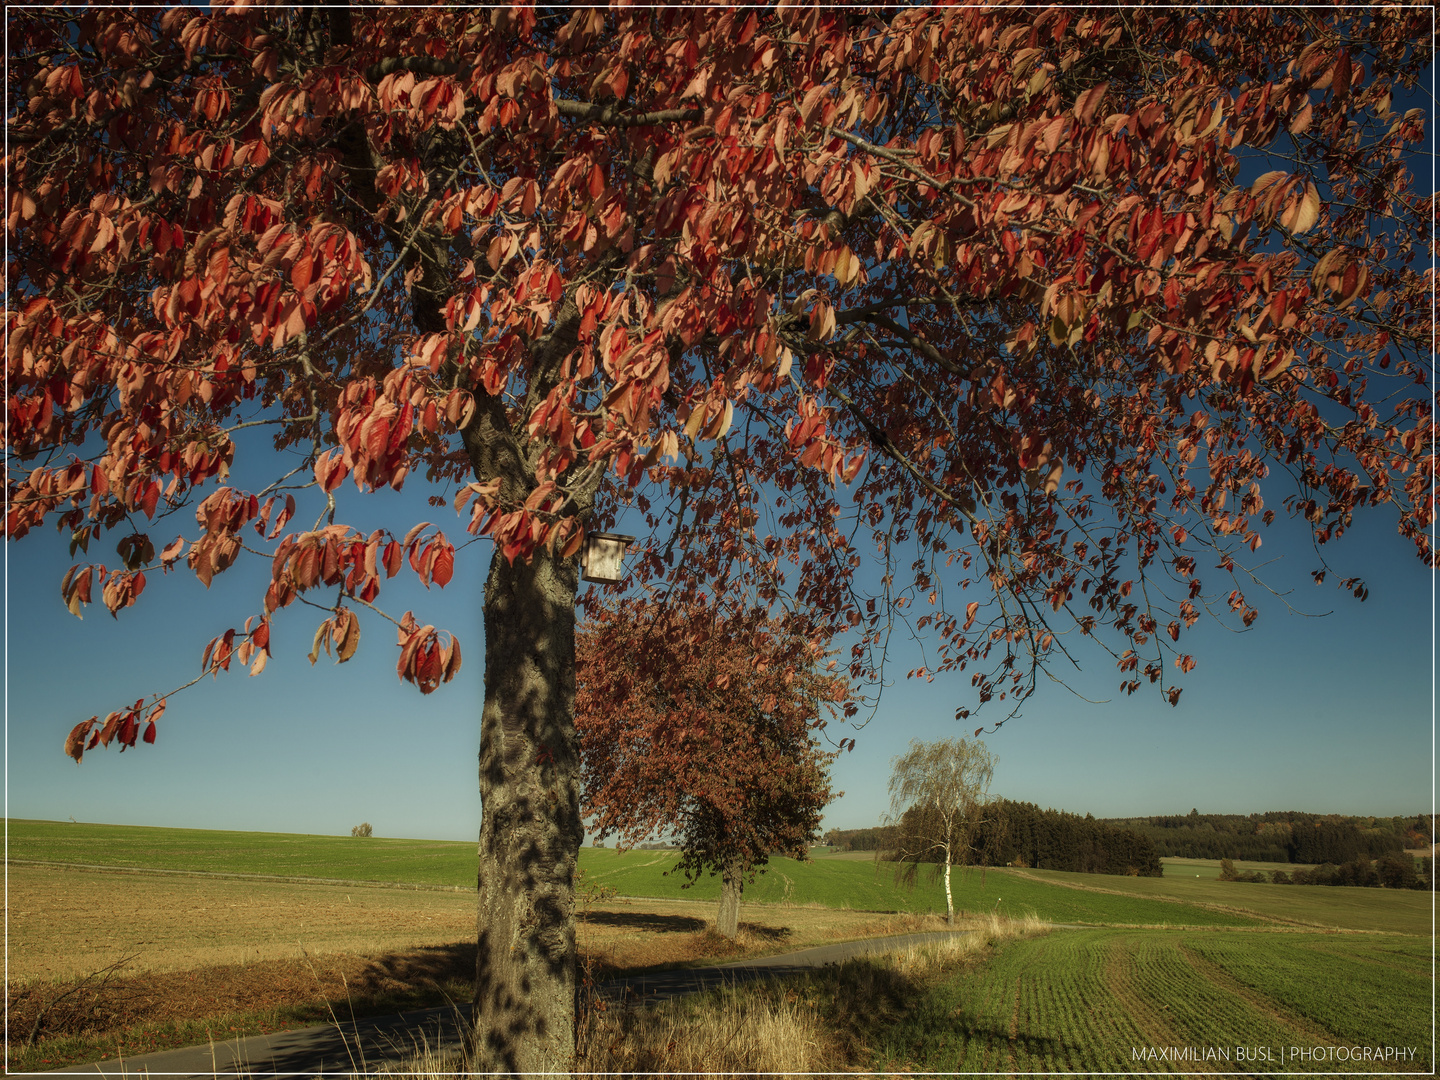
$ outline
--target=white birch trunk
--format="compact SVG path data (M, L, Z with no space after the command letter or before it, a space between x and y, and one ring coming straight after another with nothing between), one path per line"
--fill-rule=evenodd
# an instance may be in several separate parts
M949 850L947 846L944 873L944 880L947 905L947 922L950 927L954 927L954 908L951 887L950 872L951 866Z

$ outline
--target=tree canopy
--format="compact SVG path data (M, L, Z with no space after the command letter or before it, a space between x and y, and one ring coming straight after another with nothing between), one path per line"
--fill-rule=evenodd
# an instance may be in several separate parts
M721 932L734 938L740 889L775 854L804 860L818 835L822 812L833 796L827 771L836 754L823 750L818 737L829 720L855 711L847 679L827 669L824 657L808 639L782 630L758 609L728 613L709 603L684 608L634 600L600 608L577 635L576 723L582 743L582 808L600 837L616 834L631 845L661 833L675 836L681 851L676 870L692 879L707 873L722 875Z
M76 563L60 590L76 615L97 596L113 614L137 602L155 571L184 565L202 580L257 562L256 602L203 650L205 671L266 665L272 620L299 601L324 613L313 649L355 656L363 608L397 627L399 675L429 693L460 670L460 644L413 614L383 611L382 584L407 568L427 585L449 583L457 549L440 527L407 521L365 533L344 523L357 495L419 482L495 550L486 592L479 1031L495 1068L564 1071L573 1045L573 868L581 833L573 710L576 553L585 534L625 519L648 531L634 573L683 605L706 593L746 595L813 642L848 633L850 677L876 680L896 619L931 635L937 670L971 668L976 702L1023 697L1076 629L1111 650L1127 692L1194 668L1183 635L1207 608L1249 624L1245 563L1279 506L1307 521L1318 545L1339 537L1360 508L1384 506L1430 560L1432 282L1411 266L1432 240L1433 196L1413 190L1409 156L1424 139L1425 113L1403 103L1434 51L1423 9L742 8L306 8L216 4L204 9L28 8L8 10L6 537L53 523L86 560L103 536L118 558ZM72 730L67 750L154 739L164 692Z

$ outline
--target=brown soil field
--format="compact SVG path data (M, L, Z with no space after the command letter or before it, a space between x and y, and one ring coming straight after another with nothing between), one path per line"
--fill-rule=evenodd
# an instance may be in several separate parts
M128 957L127 972L161 972L338 954L373 955L469 941L475 936L474 897L468 892L429 892L355 886L311 885L12 866L9 872L9 970L12 983L83 976ZM710 902L612 899L585 912L580 929L580 946L597 962L617 970L684 962L713 954L716 945L702 946L694 937L707 938L717 905ZM900 917L811 906L744 904L741 913L747 932L734 956L774 953L821 943L887 933L910 924Z
M99 1057L102 1045L129 1055L194 1041L322 1022L333 1015L373 1013L467 998L474 971L475 902L472 893L411 891L361 886L315 885L13 866L9 868L9 999L13 1050L47 1006L41 1039L81 1040L64 1044L43 1042L24 1059L27 1067L50 1068ZM827 942L931 928L931 920L807 906L744 904L739 941L729 942L714 933L714 902L611 899L585 910L578 933L583 960L593 981L641 968L785 952ZM85 977L119 964L107 977L82 984ZM77 986L58 1006L50 1004Z
M343 952L381 952L457 941L474 932L474 903L465 894L255 882L162 875L126 874L14 866L9 868L9 971L12 982L84 975L130 956L129 971L169 971Z

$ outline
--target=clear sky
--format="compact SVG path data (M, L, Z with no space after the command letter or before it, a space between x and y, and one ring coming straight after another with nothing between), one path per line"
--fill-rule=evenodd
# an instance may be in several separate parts
M208 593L188 571L153 576L139 604L113 620L98 601L78 621L62 606L59 581L72 561L57 534L45 529L6 547L6 800L11 817L209 828L340 834L367 820L380 836L474 839L480 816L476 758L483 669L481 590L491 545L483 540L463 550L450 586L425 592L407 569L385 586L378 603L395 615L406 610L459 636L467 660L457 680L427 697L397 679L394 628L367 616L359 652L346 666L305 660L322 612L297 604L276 614L272 661L258 678L238 669L172 697L155 746L92 751L79 767L62 752L71 725L183 683L198 673L205 641L258 611L269 566L254 559L217 578ZM1293 524L1281 522L1266 532L1267 581L1287 598L1258 597L1261 616L1250 631L1238 634L1203 620L1186 639L1200 662L1175 709L1150 688L1126 698L1112 659L1083 643L1078 654L1087 667L1069 681L1090 703L1057 686L1043 686L1021 716L985 738L999 759L993 790L1010 798L1097 816L1288 809L1368 815L1412 814L1433 806L1432 586L1430 574L1382 514L1375 512L1328 552L1338 576L1363 572L1371 586L1368 602L1308 578L1316 559ZM885 808L889 762L912 740L969 734L986 713L966 724L952 719L958 705L973 705L968 673L927 683L900 680L886 690L876 716L860 730L833 729L858 741L834 766L835 786L846 793L829 807L825 827L873 826ZM426 509L423 489L360 498L348 484L341 487L338 519L362 528L405 526L429 516L455 540L467 538L453 511ZM194 527L192 510L152 529L158 547ZM901 674L919 662L912 645L898 641L889 670ZM317 507L303 501L294 526L308 528ZM113 544L102 542L89 558L114 564Z

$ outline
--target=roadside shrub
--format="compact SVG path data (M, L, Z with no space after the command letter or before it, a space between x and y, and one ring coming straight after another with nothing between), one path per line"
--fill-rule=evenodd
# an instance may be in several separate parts
M1224 881L1233 881L1238 879L1238 875L1232 860L1227 858L1221 860L1220 867L1219 880Z
M1271 872L1271 883L1276 884L1292 884L1291 878L1286 871L1276 869Z
M352 828L351 833L352 837L370 838L373 834L371 823L365 822Z

